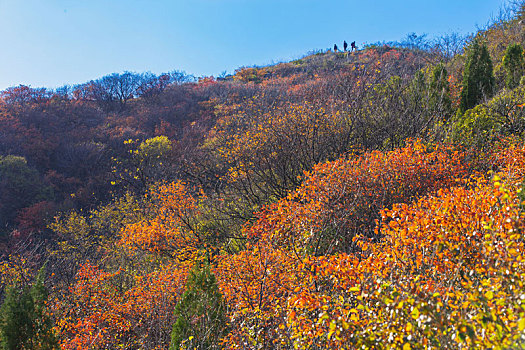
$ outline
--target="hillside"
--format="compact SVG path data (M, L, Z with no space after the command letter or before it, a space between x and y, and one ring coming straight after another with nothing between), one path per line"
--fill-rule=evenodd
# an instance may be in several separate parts
M0 348L55 349L459 349L467 348L504 349L525 347L524 262L525 90L525 5L517 2L515 8L469 38L448 35L431 42L411 34L403 42L371 45L349 52L317 51L296 60L263 67L243 67L228 76L195 78L177 71L162 74L119 72L79 85L54 90L17 86L0 93L0 272Z
M11 231L16 230L23 236L39 231L47 235L45 222L57 212L94 208L129 190L143 192L150 182L167 178L168 174L160 175L162 171L169 172L169 177L202 182L193 178L193 167L186 164L206 138L212 140L211 132L223 115L234 109L251 108L246 105L285 104L299 105L306 102L327 106L333 103L344 104L353 82L363 78L374 84L396 73L403 72L405 81L422 65L415 57L421 58L427 54L387 48L378 48L350 54L323 53L303 58L300 63L295 62L260 68L242 68L227 79L202 78L197 80L180 72L174 72L158 75L130 73L114 74L77 86L66 86L55 91L19 86L3 91L0 109L2 136L0 140L0 152L4 157L11 156L24 157L5 160L5 177L9 172L26 171L19 184L5 183L1 203L11 202L10 206L0 208L1 239L5 244ZM145 163L139 171L149 173L137 179L128 173L138 160L129 151L144 141L159 136L168 137L170 144L169 165L162 170L146 169ZM206 172L215 167L201 165L197 172ZM376 66L385 70L382 74L374 73ZM375 62L380 56L384 59L383 63ZM31 178L24 182L24 175ZM215 174L206 183L214 180ZM112 187L111 182L120 182Z

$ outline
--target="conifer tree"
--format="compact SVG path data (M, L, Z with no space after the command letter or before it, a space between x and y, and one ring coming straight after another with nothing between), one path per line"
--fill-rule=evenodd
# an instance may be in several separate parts
M506 85L510 90L518 86L521 78L524 74L524 65L523 50L520 44L512 44L507 47L503 61L503 65L505 69L506 73Z
M193 269L188 276L186 289L175 309L175 315L176 321L172 328L170 350L180 349L181 347L189 349L220 349L219 341L225 333L227 323L226 322L224 306L221 293L218 288L215 276L207 265L201 268L197 262Z
M0 309L0 349L5 350L46 350L59 349L58 343L52 328L52 321L47 313L45 304L48 296L44 283L45 266L39 272L35 281L32 287L22 289L18 286L12 286L7 288L6 293L6 297Z
M463 112L477 105L483 98L492 96L494 88L495 81L492 62L486 46L481 44L476 38L473 43L467 54L467 58L463 74L463 84L460 99L460 112Z
M439 63L439 64L435 66L432 72L432 79L430 83L430 106L433 112L441 116L447 115L451 113L452 109L452 104L450 96L450 86L448 80L448 73L443 63Z
M411 102L415 107L419 108L424 102L425 94L427 90L427 85L425 81L425 77L422 71L420 70L415 73L415 74L411 82L409 89L409 94Z

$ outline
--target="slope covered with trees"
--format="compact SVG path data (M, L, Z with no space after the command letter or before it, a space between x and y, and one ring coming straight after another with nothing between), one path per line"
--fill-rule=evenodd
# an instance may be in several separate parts
M179 72L161 74L115 73L81 85L51 90L19 86L2 91L0 101L0 312L0 346L6 349L221 349L405 349L525 348L524 226L525 188L525 58L525 4L516 1L513 9L467 39L451 34L430 42L413 34L400 43L376 44L351 52L316 52L291 62L264 67L243 67L227 77L196 79ZM14 324L25 330L14 337Z

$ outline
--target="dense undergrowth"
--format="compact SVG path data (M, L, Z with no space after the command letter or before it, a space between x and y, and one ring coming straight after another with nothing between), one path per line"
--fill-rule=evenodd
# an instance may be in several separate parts
M320 52L295 61L267 67L241 68L229 77L193 79L177 72L163 75L114 74L82 85L52 91L21 86L3 91L0 103L0 173L1 273L0 347L7 349L340 349L510 349L525 347L524 227L525 213L525 114L524 5L519 3L516 9L466 40L448 35L432 45L375 45L353 52Z

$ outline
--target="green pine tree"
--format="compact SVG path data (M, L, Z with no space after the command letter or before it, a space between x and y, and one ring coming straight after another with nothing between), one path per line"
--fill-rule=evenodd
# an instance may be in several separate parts
M450 95L450 86L448 80L448 73L443 63L438 63L434 68L432 72L432 79L430 83L430 104L431 110L441 116L451 115L452 111L452 103Z
M175 315L176 321L172 328L170 350L176 350L181 348L190 349L220 349L220 338L225 334L227 324L225 315L224 304L214 275L206 264L202 269L197 263L188 276L186 289L175 309Z
M460 99L460 112L462 113L467 110L474 107L485 98L491 97L494 90L495 81L492 62L489 54L486 45L480 44L479 40L474 40L472 45L467 54L467 58L463 75L463 84Z
M512 44L507 47L503 61L503 65L505 69L506 73L506 85L509 89L513 89L519 85L521 77L524 75L524 63L523 50L520 44Z
M425 100L425 96L427 91L427 86L424 73L420 70L415 73L408 90L409 94L409 98L410 102L414 108L419 109Z
M6 297L0 309L0 349L5 350L46 350L59 349L58 342L56 337L52 329L52 321L46 311L47 290L44 285L45 266L39 272L35 281L31 288L21 288L18 286L11 286L6 289Z

